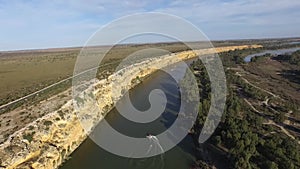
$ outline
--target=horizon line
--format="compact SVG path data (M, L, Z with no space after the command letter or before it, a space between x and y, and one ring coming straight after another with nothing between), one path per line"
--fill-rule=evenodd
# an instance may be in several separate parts
M179 43L182 41L158 41L156 42L131 42L133 43L130 42L118 44L107 44L91 46L66 46L56 47L52 47L46 48L48 47L42 48L44 47L38 48L26 48L22 49L4 50L0 50L0 53L6 53L21 52L40 51L48 51L53 50L66 49L73 50L78 48L91 47L108 47L112 46L133 45L147 45L151 44L170 43ZM226 39L220 39L208 40L208 42L213 42L232 41L243 41L252 40L250 41L257 40L266 40L293 39L298 39L298 37L300 41L300 37L295 36L295 37L288 36L286 37L275 37L267 38L269 37L257 38L240 38L230 39L232 38ZM183 42L188 43L205 42L207 41L185 41Z

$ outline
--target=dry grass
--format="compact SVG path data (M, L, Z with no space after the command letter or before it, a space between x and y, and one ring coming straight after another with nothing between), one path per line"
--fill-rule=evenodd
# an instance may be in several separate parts
M74 48L72 49L60 49L40 50L30 51L8 52L4 52L0 53L0 101L0 105L11 101L50 85L63 79L72 76L74 69L75 62L80 51L80 48ZM154 44L152 45L126 45L114 47L106 56L102 63L107 63L121 61L125 57L137 51L151 47L164 49L173 52L189 49L181 44ZM115 68L118 65L111 65L110 67L106 67L105 69ZM96 52L103 51L106 47L101 47L99 51L98 47ZM160 53L154 54L159 56ZM150 55L155 56L152 54L148 54Z
M300 103L299 88L299 84L296 83L281 75L285 70L295 70L300 69L295 66L287 63L282 63L275 60L273 60L269 58L265 58L264 60L257 62L244 65L244 68L246 71L252 73L247 75L247 79L254 82L259 86L276 94L279 95L283 98L289 100L293 100L297 102L298 104Z
M57 52L45 53L26 53L13 55L12 52L6 55L2 54L0 58L0 96L2 104L9 101L23 96L24 95L32 92L42 88L71 75L73 71L74 65L76 58L78 52L74 51L68 53Z

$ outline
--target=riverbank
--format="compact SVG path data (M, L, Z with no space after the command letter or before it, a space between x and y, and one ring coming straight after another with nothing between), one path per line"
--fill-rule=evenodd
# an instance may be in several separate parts
M12 137L0 146L0 151L1 163L0 168L50 168L57 168L81 143L87 136L87 132L91 132L95 125L104 118L107 113L113 108L113 103L123 96L122 91L131 89L137 84L133 79L137 77L141 78L150 74L157 70L185 59L189 59L200 55L224 52L231 50L262 47L258 45L246 46L240 46L222 47L214 49L206 49L194 51L187 51L174 54L161 56L154 59L150 59L137 64L132 65L122 69L105 79L91 85L91 88L95 86L95 91L87 91L78 98L77 102L69 101L59 109L29 124L24 128L20 130ZM73 104L77 104L81 111L74 110ZM117 88L112 89L113 85L118 84ZM97 104L94 104L94 97L97 101Z

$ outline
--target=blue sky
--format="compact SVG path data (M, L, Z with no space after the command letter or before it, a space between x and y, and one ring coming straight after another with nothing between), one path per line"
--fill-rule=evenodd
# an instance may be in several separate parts
M204 32L211 39L269 38L282 37L300 37L300 0L234 0L175 0L171 1L159 0L146 1L134 0L123 1L115 0L54 0L50 1L42 0L0 0L0 50L12 50L59 47L74 46L82 46L95 31L111 21L123 16L141 12L161 12L179 16L191 22Z

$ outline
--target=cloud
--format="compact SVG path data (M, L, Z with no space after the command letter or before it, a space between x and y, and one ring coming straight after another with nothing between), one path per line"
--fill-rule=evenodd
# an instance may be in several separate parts
M296 12L298 17L300 13L299 14L298 10L300 6L300 1L296 0L281 1L275 0L259 0L237 1L222 1L218 0L202 1L195 1L192 5L188 3L190 1L183 1L177 0L168 7L159 9L157 11L175 14L188 18L192 20L198 19L203 22L237 22L254 23L255 25L255 20L259 20L260 18L275 16L285 16L290 15L291 12Z
M189 4L191 1L186 1L179 0L172 2L168 7L157 9L156 11L164 12L179 15L189 20L196 25L214 39L243 38L255 38L263 37L264 34L271 37L286 36L300 36L299 27L300 27L299 20L300 14L299 10L300 6L300 1L296 0L281 1L277 0L253 0L239 1L235 0L227 1L215 0L193 1ZM278 35L277 28L280 27L281 30ZM294 27L291 31L290 27Z
M184 0L167 1L163 0L146 1L132 0L119 1L115 0L55 0L51 1L41 0L12 0L8 1L0 0L0 37L3 39L0 45L0 50L5 50L31 48L60 47L65 46L81 46L97 29L113 20L125 15L141 12L162 12L176 15L184 18L188 20L204 31L210 38L215 39L252 38L267 37L294 36L300 36L300 10L300 0L288 0L284 1L274 0L191 0L188 1Z

